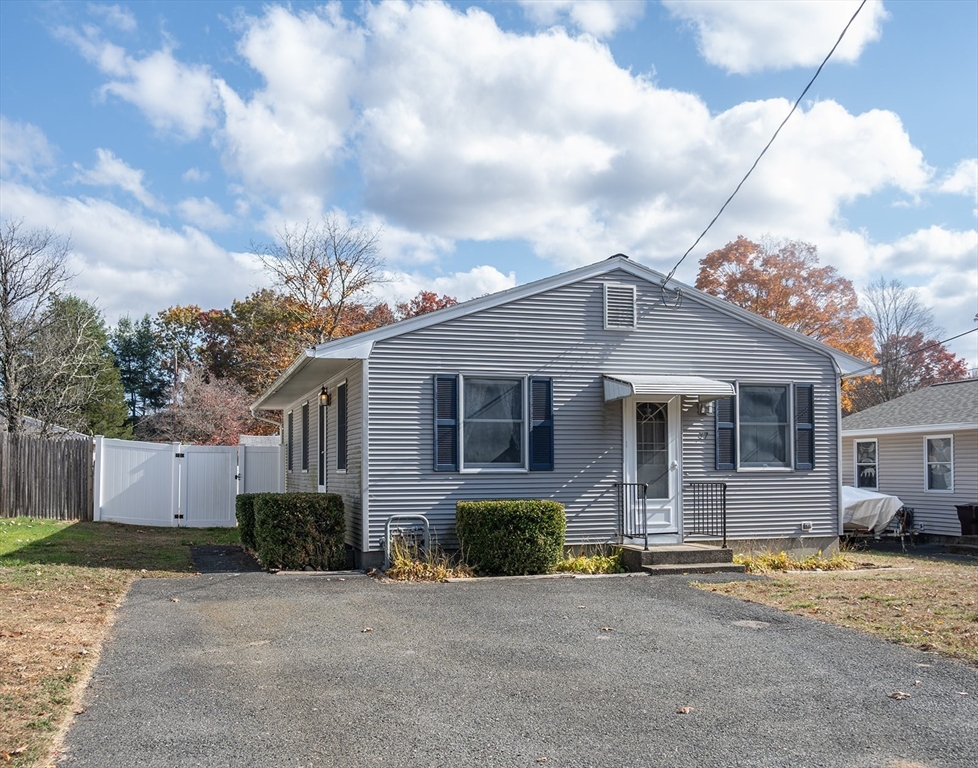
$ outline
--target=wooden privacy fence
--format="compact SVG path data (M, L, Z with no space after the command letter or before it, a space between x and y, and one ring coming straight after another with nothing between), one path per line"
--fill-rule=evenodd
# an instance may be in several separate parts
M0 433L0 517L27 516L39 518L66 520L91 520L93 515L93 443L91 439L64 439L56 440L34 436Z

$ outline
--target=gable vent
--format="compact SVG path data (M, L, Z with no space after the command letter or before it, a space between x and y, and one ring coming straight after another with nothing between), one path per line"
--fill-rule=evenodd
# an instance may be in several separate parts
M637 323L636 302L636 290L635 286L604 284L604 328L607 330L634 329Z

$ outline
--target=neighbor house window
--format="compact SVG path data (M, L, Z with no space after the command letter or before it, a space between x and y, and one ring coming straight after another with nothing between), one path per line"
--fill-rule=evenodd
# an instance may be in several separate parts
M878 446L876 440L856 440L855 445L855 466L856 488L878 489Z
M294 428L293 412L290 411L287 416L287 470L291 472L293 468Z
M337 470L344 471L347 469L347 434L348 430L347 417L348 404L347 401L347 386L345 382L337 386L336 392L337 410Z
M951 435L925 438L926 489L930 491L953 491L953 441Z
M308 403L303 403L301 410L301 467L303 471L308 471L309 467L309 452L310 448L309 433L309 407Z
M530 377L462 376L451 374L434 376L434 471L457 471L461 469L525 469L531 471L552 471L554 467L554 429L553 382L550 378Z
M736 397L718 399L715 406L716 428L716 468L721 470L779 468L813 469L815 464L815 430L814 387L810 384L739 384Z

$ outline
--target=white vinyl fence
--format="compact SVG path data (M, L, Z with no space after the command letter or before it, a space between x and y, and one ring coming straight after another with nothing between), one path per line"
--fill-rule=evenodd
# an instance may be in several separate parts
M95 437L95 450L93 520L155 526L232 527L236 525L235 498L238 493L280 492L282 488L281 446L201 446L151 443Z

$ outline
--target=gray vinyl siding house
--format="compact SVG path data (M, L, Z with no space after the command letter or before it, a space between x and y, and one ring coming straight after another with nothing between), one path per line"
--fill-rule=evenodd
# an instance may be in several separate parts
M617 485L654 476L649 524L650 545L686 540L687 485L696 482L721 482L727 485L728 538L735 541L762 540L793 548L830 548L840 535L840 376L867 364L673 280L663 291L663 276L620 255L597 264L307 350L253 406L257 409L280 409L293 414L292 467L286 478L287 490L324 490L343 494L348 516L347 540L361 565L377 563L382 557L385 522L393 515L425 515L443 546L455 547L455 502L491 498L548 498L566 506L568 545L622 542ZM326 475L320 484L314 457L302 471L301 405L316 411L325 397ZM346 469L340 469L338 387L347 386ZM309 417L309 444L319 446L318 419Z
M955 505L978 504L978 378L932 386L843 418L843 484L862 487L898 497L915 511L915 522L923 525L923 532L928 535L945 536L961 536L961 528ZM857 452L862 454L857 468Z

